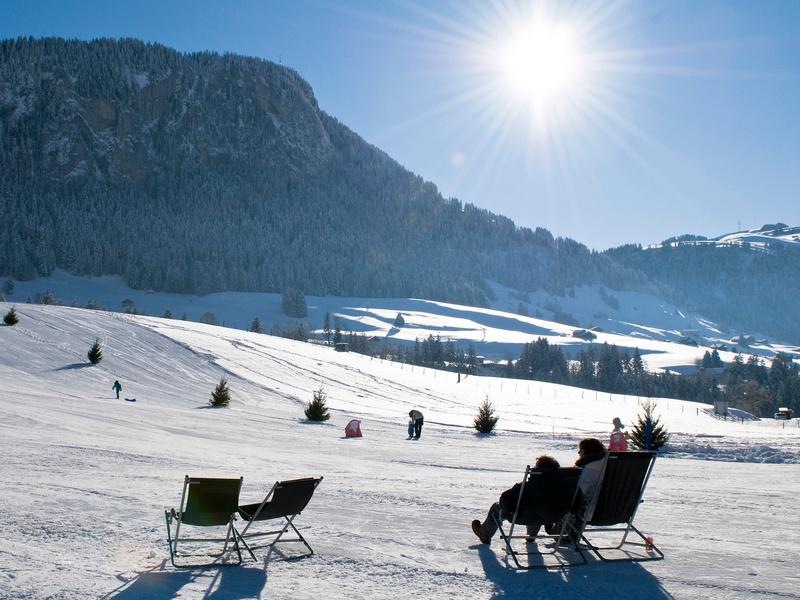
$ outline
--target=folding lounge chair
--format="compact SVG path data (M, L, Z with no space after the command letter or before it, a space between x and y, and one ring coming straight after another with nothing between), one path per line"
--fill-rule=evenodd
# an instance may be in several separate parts
M241 539L255 561L254 549L271 546L278 543L301 542L308 548L308 553L292 557L299 558L312 555L313 550L294 525L293 521L307 505L323 477L317 478L307 478L275 482L263 500L259 503L242 505L238 507L238 514L247 523L241 533ZM256 522L263 521L281 518L285 521L279 529L271 531L249 533L250 527ZM271 535L276 535L269 543L258 546L249 546L245 540ZM296 538L282 538L290 527L296 533Z
M515 526L524 526L532 522L539 524L560 522L578 501L580 491L577 484L582 469L574 467L562 468L552 472L542 473L527 466L508 533L503 529L502 519L497 523L499 533L506 546L506 553L511 556L516 569L525 569L562 567L585 564L586 560L582 552L568 535L564 526L558 534L549 534L541 530L535 539L546 538L553 538L551 549L543 551L535 541L527 544L525 550L514 548L514 540L527 540L526 529L523 534L514 534ZM555 557L556 562L531 563L531 556ZM534 515L534 520L521 518L521 515ZM524 565L520 560L521 555L528 559ZM569 550L573 555L572 559L566 554Z
M241 564L242 560L239 544L239 535L234 525L242 479L208 478L193 478L186 475L179 510L172 509L165 511L170 558L174 567L197 567L218 564L222 565ZM180 537L187 526L200 527L227 527L225 537ZM178 547L188 544L203 544L206 548L224 542L221 552L208 554L181 552ZM216 559L210 563L198 564L178 564L179 559L197 558L202 556L212 556ZM216 562L228 553L236 551L238 562L234 563Z
M595 498L587 506L595 505L591 513L584 512L578 515L577 524L568 525L574 536L579 535L584 543L603 561L643 561L664 559L664 555L655 545L648 543L644 534L632 524L634 520L655 461L656 452L608 452L605 467L595 492ZM623 533L619 543L599 545L590 541L589 537L601 532ZM640 540L628 540L634 533ZM617 552L615 557L608 556L612 552Z

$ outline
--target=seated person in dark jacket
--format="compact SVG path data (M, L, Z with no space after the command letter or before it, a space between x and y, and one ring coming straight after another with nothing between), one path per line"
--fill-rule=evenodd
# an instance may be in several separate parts
M520 511L517 516L517 523L526 523L528 537L532 538L537 535L542 524L552 522L548 517L548 504L553 491L556 487L554 483L560 466L556 459L547 455L538 456L533 469L543 474L544 478L528 482L525 487L520 505ZM520 493L521 483L517 483L502 493L498 502L494 503L490 509L483 523L476 519L472 521L472 529L483 544L488 544L497 530L498 524L502 518L509 521L513 519Z

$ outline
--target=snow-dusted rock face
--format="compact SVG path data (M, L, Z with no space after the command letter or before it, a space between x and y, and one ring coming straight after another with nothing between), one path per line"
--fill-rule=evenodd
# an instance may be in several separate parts
M104 40L88 43L50 39L40 41L21 39L2 43L0 66L0 114L12 161L29 160L32 174L53 179L123 177L139 179L161 170L171 171L175 163L199 167L215 161L248 160L256 167L316 170L331 157L333 149L312 89L292 70L267 61L229 55L185 54L132 40L116 41Z

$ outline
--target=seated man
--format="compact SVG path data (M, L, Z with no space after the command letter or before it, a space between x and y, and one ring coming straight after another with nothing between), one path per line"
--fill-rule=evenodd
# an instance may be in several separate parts
M548 491L554 487L544 480L540 480L535 484L530 481L526 484L516 522L526 524L528 537L532 540L538 533L541 526L548 521L544 507L548 504ZM512 520L516 509L522 483L518 483L502 493L498 502L494 503L489 510L486 518L482 524L477 518L471 522L473 531L483 544L488 544L495 533L501 519ZM560 466L556 459L546 454L538 457L534 466L535 471L545 474L555 474Z

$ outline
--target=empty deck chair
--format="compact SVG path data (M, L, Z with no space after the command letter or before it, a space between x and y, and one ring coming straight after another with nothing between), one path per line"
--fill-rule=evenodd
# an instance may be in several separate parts
M234 521L238 505L242 479L212 478L194 478L186 475L179 510L173 508L165 511L170 558L174 567L191 567L208 566L214 564L238 564L242 563L238 533L234 525ZM188 527L226 527L225 537L183 537ZM220 553L181 552L180 548L188 544L210 546L224 543ZM180 559L191 559L210 556L215 557L213 561L200 564L178 564ZM236 563L216 563L230 552L235 552L238 558Z
M579 535L584 543L603 561L637 561L658 560L664 558L664 554L654 545L648 542L644 534L632 524L634 520L655 461L656 452L609 452L601 479L595 491L594 502L588 502L587 505L595 504L591 513L578 514L577 524L569 525L574 535ZM602 535L616 540L616 533L622 533L619 543L593 542L589 539L602 532L611 532L610 536ZM639 536L633 540L627 539L632 535ZM612 552L616 552L614 557L609 556Z
M297 558L313 555L313 550L294 525L293 521L307 505L323 477L315 477L275 482L261 503L246 504L238 507L238 514L247 523L241 533L241 538L248 551L255 561L254 549L271 546L278 543L299 542L303 543L308 549L307 553L292 557ZM251 532L250 528L254 523L273 519L280 519L284 521L279 529L260 532ZM249 544L246 540L272 535L276 536L269 543L258 546ZM290 527L298 537L294 538L282 538Z
M505 551L512 559L516 569L524 569L562 567L587 563L584 555L568 535L565 528L555 534L548 534L542 528L536 538L551 538L553 542L549 550L544 550L534 542L526 544L524 550L518 540L527 540L527 532L525 526L531 523L540 524L560 522L577 502L580 492L577 484L582 469L575 467L560 468L549 473L541 473L527 466L508 534L503 530L502 521L497 523L499 533L506 546ZM542 563L531 563L531 557L542 557ZM514 535L515 526L522 526L522 533ZM523 556L527 557L524 563L519 560Z

